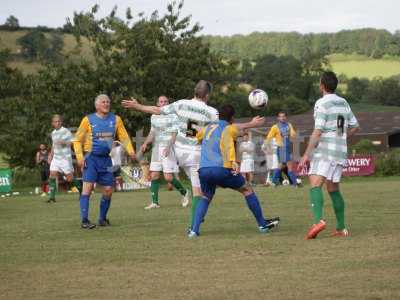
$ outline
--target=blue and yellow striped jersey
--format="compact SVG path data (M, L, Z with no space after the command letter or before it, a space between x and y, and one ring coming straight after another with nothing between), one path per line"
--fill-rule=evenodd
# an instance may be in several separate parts
M201 144L201 153L200 168L205 167L219 167L232 168L232 162L236 161L235 143L239 131L236 125L231 124L221 119L217 124L210 124L199 132L196 137Z

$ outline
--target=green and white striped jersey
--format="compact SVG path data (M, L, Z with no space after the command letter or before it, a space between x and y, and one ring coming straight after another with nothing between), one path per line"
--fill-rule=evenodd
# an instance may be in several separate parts
M218 121L218 111L214 108L199 100L195 99L190 100L186 99L182 99L161 108L161 114L165 115L172 114L176 115L178 118L178 132L176 142L177 147L193 149L193 147L200 149L200 145L195 137L199 129L207 125Z
M71 159L72 157L71 145L59 145L58 142L61 141L71 143L72 141L72 134L68 129L64 127L60 127L59 129L54 129L51 134L52 141L53 157L55 159Z
M172 113L168 115L151 115L151 130L154 134L154 140L153 144L157 144L159 146L167 146L172 137L173 134L178 132L178 117Z
M312 157L332 161L342 165L344 164L347 157L347 128L359 127L358 122L346 100L334 94L327 94L316 102L314 109L315 129L321 130L322 134L319 142Z

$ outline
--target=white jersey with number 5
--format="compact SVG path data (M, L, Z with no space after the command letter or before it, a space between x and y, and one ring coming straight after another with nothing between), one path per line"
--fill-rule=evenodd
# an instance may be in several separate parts
M175 114L178 118L178 132L176 142L176 147L191 149L200 150L200 145L195 137L198 130L203 127L211 123L218 121L218 111L214 108L199 100L195 99L190 100L186 99L180 100L161 108L161 115Z

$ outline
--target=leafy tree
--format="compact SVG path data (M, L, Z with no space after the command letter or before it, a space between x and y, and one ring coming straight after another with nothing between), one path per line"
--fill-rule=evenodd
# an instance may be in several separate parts
M5 27L10 30L16 30L20 27L19 22L19 21L15 16L11 15L6 19L6 22L4 24Z
M44 58L46 51L49 47L49 43L45 35L42 31L36 29L29 32L17 40L18 43L21 47L22 55L31 60L39 60Z
M62 64L48 64L37 75L25 77L26 86L21 90L22 96L4 98L0 111L0 124L2 131L0 138L0 152L6 153L12 165L32 166L34 153L38 144L49 138L51 114L58 113L64 115L66 126L76 127L84 115L93 112L95 96L101 93L107 93L112 99L112 110L122 116L131 135L148 124L149 116L122 109L120 102L123 98L134 96L143 102L154 103L156 96L164 94L173 99L192 97L195 83L201 78L213 82L217 98L221 88L227 81L236 80L237 62L224 62L220 56L212 53L209 47L198 34L201 28L198 24L190 26L190 17L180 17L182 3L168 5L166 14L160 17L156 11L148 18L141 15L133 17L129 9L126 13L126 18L122 20L116 17L116 8L105 18L96 18L97 6L87 13L75 14L71 26L78 41L83 34L88 38L93 48L94 62L76 61L67 61ZM213 99L214 103L218 103L218 98Z
M366 79L353 78L347 81L347 88L346 99L353 103L357 102L361 102L364 100L368 90L369 85L369 81Z

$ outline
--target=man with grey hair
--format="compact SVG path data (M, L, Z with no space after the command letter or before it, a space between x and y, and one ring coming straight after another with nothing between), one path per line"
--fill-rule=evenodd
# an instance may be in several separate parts
M107 215L110 206L112 193L112 189L114 182L112 163L110 154L114 140L119 140L130 156L134 161L135 157L135 153L129 136L120 117L110 112L111 101L107 95L102 94L96 97L95 102L96 112L84 117L77 131L73 145L78 163L83 173L83 189L80 197L81 227L85 229L91 229L97 226L89 222L88 218L89 206L89 198L96 182L103 187L102 196L100 204L99 226L106 226L110 225Z

